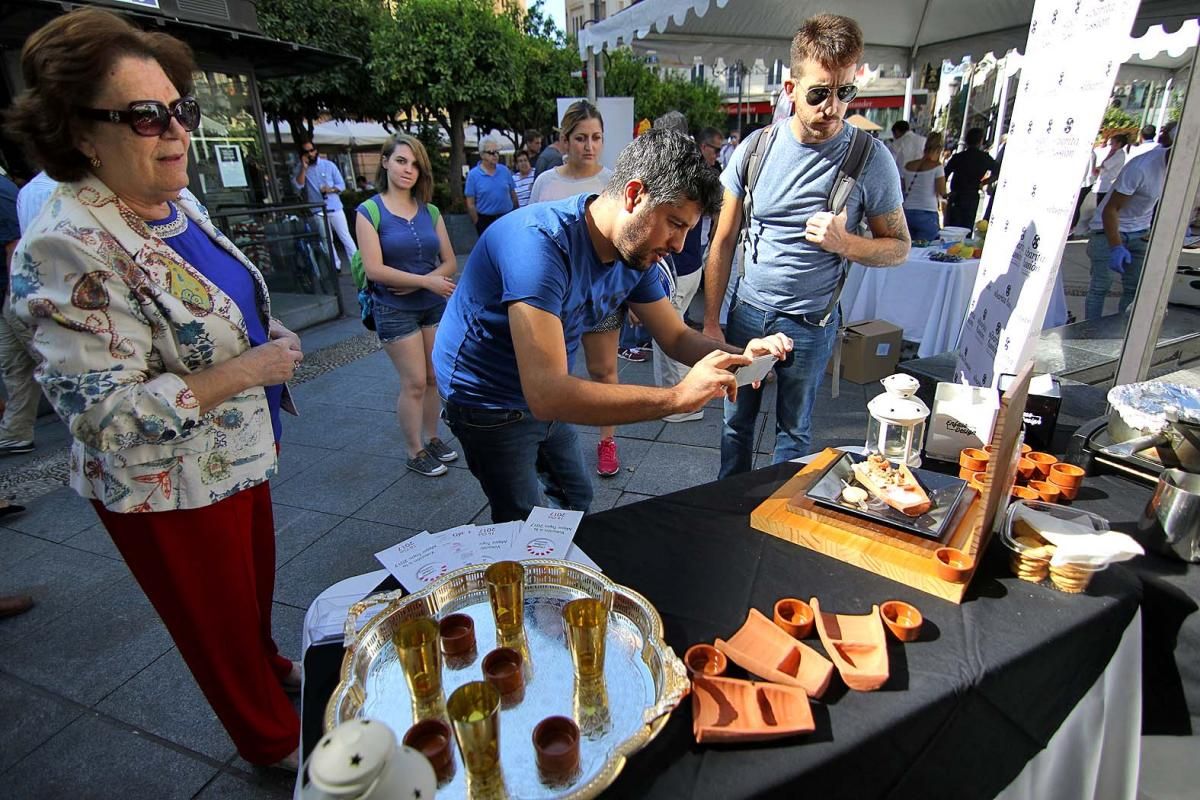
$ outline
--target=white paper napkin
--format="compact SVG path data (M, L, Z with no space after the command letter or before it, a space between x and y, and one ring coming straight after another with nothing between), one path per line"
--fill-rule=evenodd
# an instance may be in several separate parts
M1114 531L1097 532L1085 516L1081 515L1064 518L1023 506L1016 511L1016 518L1024 520L1039 532L1044 539L1056 546L1050 564L1054 566L1073 565L1097 569L1144 554L1143 548L1133 539L1126 534Z

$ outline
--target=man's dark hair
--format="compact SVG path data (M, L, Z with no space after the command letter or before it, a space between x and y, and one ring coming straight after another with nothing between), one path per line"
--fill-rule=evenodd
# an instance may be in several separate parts
M1157 130L1155 126L1149 124L1142 127L1140 131L1141 139L1145 142L1150 142L1154 141L1157 134Z
M687 200L698 202L704 215L713 215L721 209L722 190L717 173L708 166L695 143L688 137L670 130L653 128L636 138L621 151L604 192L608 197L620 198L628 181L636 180L642 183L651 199L651 207L664 203L677 203Z
M314 149L319 149L319 146L311 140L303 140L295 142L295 146L297 152L303 155L307 146L312 145Z
M907 133L910 129L910 125L906 120L900 119L893 123L891 130L894 136L899 136Z
M970 148L978 147L984 142L984 130L981 128L975 127L977 128L971 128L967 131L965 139L966 146Z
M722 134L719 129L710 126L701 129L696 138L699 145L700 144L707 143L714 139L724 140L725 137Z

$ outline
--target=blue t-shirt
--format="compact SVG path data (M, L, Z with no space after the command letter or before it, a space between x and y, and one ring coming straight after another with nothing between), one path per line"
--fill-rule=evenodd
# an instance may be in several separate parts
M808 218L827 209L828 196L851 140L852 128L845 123L840 133L827 142L810 145L797 141L789 123L784 122L766 156L754 192L754 205L744 275L737 292L740 299L760 308L794 314L825 310L838 283L841 258L804 239ZM847 228L853 231L864 218L883 215L903 206L898 172L892 156L881 141L873 139L863 172L846 206ZM720 178L724 187L738 198L744 195L739 172L753 137L748 137L736 150ZM757 249L756 261L749 255Z
M481 214L496 216L505 214L513 209L512 194L517 190L512 175L508 168L502 164L497 164L494 175L488 175L478 164L469 171L464 192L466 196L475 198L476 211Z
M392 214L385 206L381 195L375 195L373 199L379 211L380 223L378 231L383 260L386 266L417 275L424 275L433 271L439 265L440 243L432 217L426 204L418 203L418 213L411 220ZM384 285L372 282L372 293L376 301L384 305L401 310L423 310L433 308L444 302L443 298L428 290L423 289L401 296L395 295ZM361 203L356 211L370 222L370 215Z
M569 365L573 360L582 336L626 301L649 304L665 297L656 269L637 271L621 262L601 263L587 231L586 208L595 195L581 194L557 201L534 204L508 214L487 229L471 253L457 287L449 301L437 333L432 359L439 388L445 398L464 406L481 408L528 409L521 387L508 316L508 304L521 301L561 318Z
M149 228L178 254L182 259L202 273L205 277L234 301L243 315L249 340L252 347L268 342L268 332L261 317L257 291L257 283L243 264L213 241L203 230L185 215L172 202L169 216L162 220L148 221ZM265 387L275 441L279 443L281 436L280 406L284 386L280 384Z

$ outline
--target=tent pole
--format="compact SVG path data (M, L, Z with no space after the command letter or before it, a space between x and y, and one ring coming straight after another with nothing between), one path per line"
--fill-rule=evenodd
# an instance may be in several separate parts
M911 112L913 100L916 67L916 63L914 55L910 54L908 65L908 76L905 83L905 92L902 119L907 122L911 122Z
M1131 309L1130 318L1114 381L1115 386L1145 380L1153 362L1155 350L1176 272L1176 266L1195 197L1200 184L1200 80L1189 80L1179 124L1175 130L1162 197L1151 233L1136 297ZM1200 75L1200 47L1193 50L1191 76Z
M1008 65L1008 59L1007 54L1002 61L1002 67L998 71L1001 84L999 103L996 119L996 128L993 139L991 153L993 157L998 153L1007 120L1006 116L1009 84Z
M1166 115L1173 83L1173 78L1168 78L1164 87L1161 101L1157 117L1156 128L1160 131L1166 119Z
M590 46L588 52L587 64L588 70L587 87L588 101L594 104L597 98L596 89L596 72L595 67L596 57L594 52Z
M976 64L972 58L968 72L967 79L967 88L959 143L956 152L965 148L965 139L966 133L969 128L970 112L974 77Z

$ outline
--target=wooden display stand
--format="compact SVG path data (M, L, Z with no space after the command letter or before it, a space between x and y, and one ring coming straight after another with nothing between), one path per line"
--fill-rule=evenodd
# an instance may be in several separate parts
M803 494L829 464L841 455L840 450L826 449L750 514L751 527L955 603L961 603L994 527L1001 504L1014 483L1021 422L1032 368L1030 363L1019 374L1001 401L999 415L991 442L997 449L987 468L992 482L970 504L944 546L955 547L975 558L966 582L952 583L937 576L934 553L942 544L814 504Z

